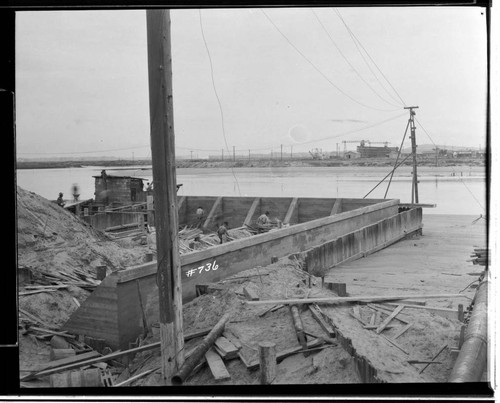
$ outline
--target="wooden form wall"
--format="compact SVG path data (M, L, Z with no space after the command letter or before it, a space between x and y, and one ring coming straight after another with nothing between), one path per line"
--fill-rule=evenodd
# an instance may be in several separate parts
M304 253L307 269L311 274L324 272L324 270L345 262L354 260L375 252L392 244L410 234L421 231L422 225L422 208L414 208L384 219L332 240L312 248L308 250Z
M224 244L205 250L185 254L181 256L183 302L188 302L196 297L196 285L216 282L239 272L256 266L269 264L272 256L282 257L298 252L305 251L314 246L348 234L368 225L396 215L398 210L398 200L390 200L340 214L323 218ZM116 301L101 301L100 284L63 327L74 334L84 334L91 337L104 334L95 331L101 327L107 327L106 339L112 348L127 348L129 342L135 340L143 325L138 292L133 290L140 286L146 321L149 325L158 318L158 290L156 284L156 261L113 273L101 284L114 284L118 290L113 291L117 296ZM106 303L118 305L113 307L105 305ZM84 313L84 318L80 318L80 311ZM212 270L214 264L218 266L216 270ZM111 315L113 319L107 319L107 315Z

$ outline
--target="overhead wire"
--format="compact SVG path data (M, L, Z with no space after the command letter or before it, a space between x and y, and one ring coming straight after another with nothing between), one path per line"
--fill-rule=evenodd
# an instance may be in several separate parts
M361 42L352 31L344 19L341 14L337 9L333 9L336 14L340 19L346 28L357 48L360 54L377 81L379 82L381 86L388 95L394 100L398 102L393 96L394 95L390 94L382 83L366 61L362 53L359 49L358 44L363 50L372 62L379 72L395 93L398 97L402 104L402 105L406 105L405 101L402 98L394 87L387 78L367 51Z
M426 130L417 118L415 116L415 119L424 132L435 147L436 148L438 148L436 144L433 140L429 133Z
M361 74L348 59L344 54L340 48L336 43L331 35L319 18L317 14L314 9L309 9L313 14L325 33L329 38L331 42L345 61L349 66L369 89L380 99L384 102L392 106L398 107L400 106L388 101L384 98L365 80Z
M215 83L213 65L212 60L207 42L205 36L203 25L201 9L199 9L199 20L200 28L203 40L208 57L210 66L211 74L211 79L214 92L219 108L220 112L221 120L222 133L226 147L227 152L229 153L229 149L226 136L225 129L224 115L220 99L217 90ZM231 166L230 168L236 184L237 186L239 195L241 196L240 186L235 174L233 167Z
M342 94L348 98L355 103L366 108L379 111L394 111L394 109L383 109L370 106L356 99L347 93L338 86L331 80L306 56L301 52L299 48L293 44L293 43L278 27L267 13L262 9L260 9L266 18L280 34L295 51L308 63L333 87Z

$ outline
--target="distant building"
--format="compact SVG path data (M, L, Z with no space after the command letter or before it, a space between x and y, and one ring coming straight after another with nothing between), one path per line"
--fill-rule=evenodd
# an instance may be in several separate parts
M366 146L365 141L361 141L360 146L357 147L357 150L361 158L389 158L392 152L398 152L398 147L390 147L386 146L382 147L378 147Z
M344 153L344 159L355 159L360 157L360 154L358 152L352 151L348 151Z
M93 176L95 179L95 203L101 203L105 205L125 205L146 202L147 197L147 192L144 191L144 182L146 179L128 176L121 176L109 175L103 170L99 176Z

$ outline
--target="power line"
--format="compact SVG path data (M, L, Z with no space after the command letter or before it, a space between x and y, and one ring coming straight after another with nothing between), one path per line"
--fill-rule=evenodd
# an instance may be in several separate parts
M345 21L340 13L337 9L333 9L334 11L341 20L346 28L356 46L359 52L369 69L386 93L394 99L392 95L388 91L379 79L376 74L374 74L371 68L364 57L361 51L359 50L358 45L359 44L363 50L386 81L396 94L402 103L403 107L406 104L400 95L380 69L370 55L366 50L359 39L355 35Z
M438 148L437 146L429 134L425 129L418 119L415 116L415 119L424 132L430 140L435 147Z
M345 61L356 74L370 89L376 96L389 105L399 107L399 105L396 105L390 102L385 99L366 81L359 72L352 64L347 58L336 43L324 25L319 18L314 9L310 9L321 26L323 30L327 35L332 43Z
M265 10L260 9L264 15L273 26L283 37L292 48L306 61L324 78L327 82L345 96L357 104L370 109L381 111L394 111L394 109L389 110L387 109L383 109L372 107L361 102L357 100L348 94L335 84L310 60L292 43L289 39L277 26L273 21L264 11Z
M203 40L207 53L209 60L210 65L211 75L212 84L214 91L218 104L220 112L222 132L227 151L229 152L229 148L227 142L225 131L224 115L222 107L215 83L213 66L211 57L208 45L205 36L203 26L201 9L199 9L199 20L200 28ZM239 195L241 196L241 193L238 181L235 174L232 165L231 167L231 171L235 180L238 190Z

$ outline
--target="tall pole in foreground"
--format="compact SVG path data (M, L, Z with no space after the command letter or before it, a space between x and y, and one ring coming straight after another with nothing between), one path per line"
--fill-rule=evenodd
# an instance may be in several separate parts
M171 46L169 10L146 10L150 113L152 163L154 182L155 219L157 254L157 281L159 292L159 301L162 375L165 383L170 384L171 377L184 362L184 339L183 335L181 273L178 245L178 225L176 191L175 150L173 116Z
M414 119L415 112L414 109L418 109L418 106L411 106L409 107L404 107L404 109L409 109L410 113L410 118L409 118L411 133L410 137L411 141L412 148L413 162L412 190L412 203L419 203L418 190L417 162L417 153L416 151L417 147L416 142L416 129Z

